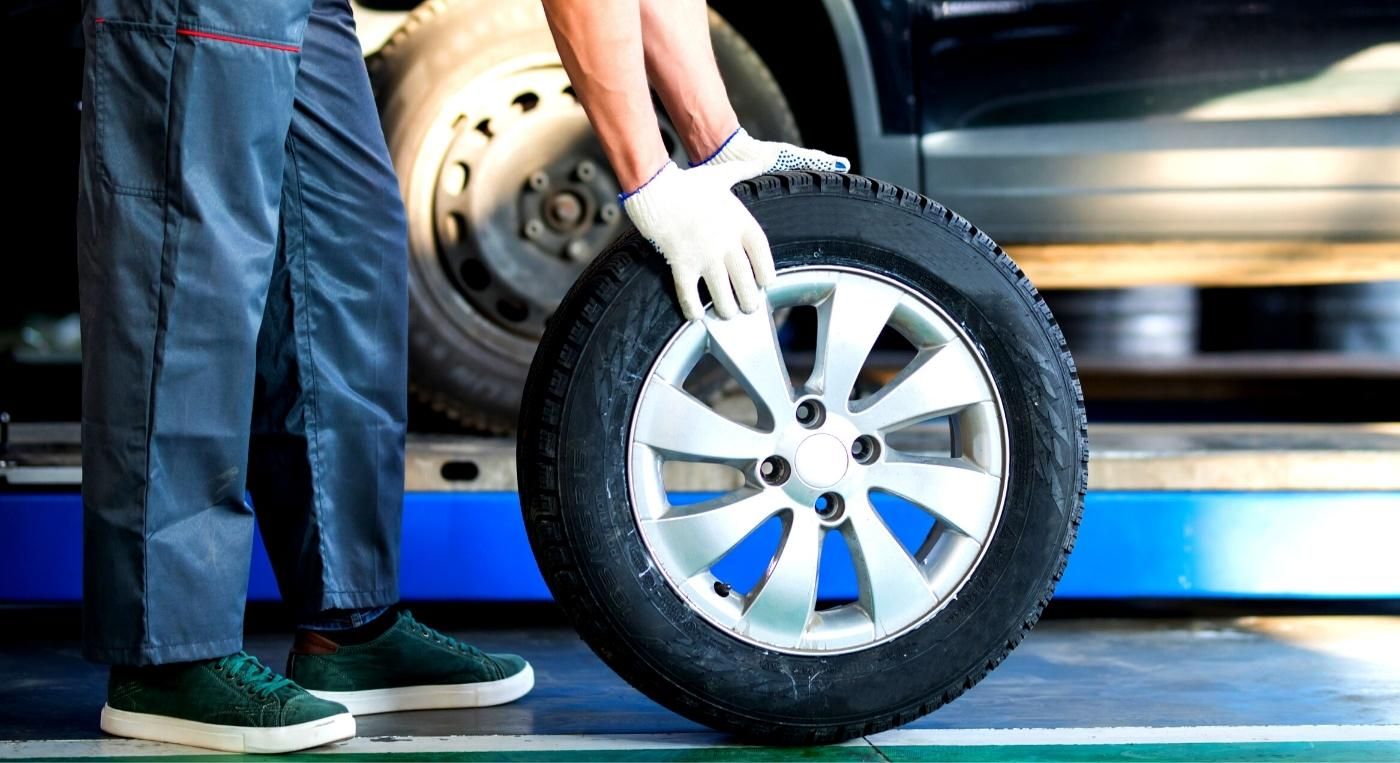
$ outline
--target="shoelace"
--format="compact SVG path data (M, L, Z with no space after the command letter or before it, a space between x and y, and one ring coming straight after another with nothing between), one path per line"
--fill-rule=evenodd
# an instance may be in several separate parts
M271 668L265 666L255 657L244 652L240 652L220 659L214 665L215 671L227 675L237 686L247 688L249 692L263 699L269 698L279 689L292 684L291 680L274 672Z
M421 635L434 641L448 646L464 653L485 659L485 655L479 649L433 629L419 622L408 611L403 611L401 615L402 621L408 627L414 630Z

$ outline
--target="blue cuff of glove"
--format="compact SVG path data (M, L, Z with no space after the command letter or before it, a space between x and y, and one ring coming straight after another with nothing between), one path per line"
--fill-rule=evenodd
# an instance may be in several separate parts
M742 130L743 128L739 127L726 138L724 142L707 157L700 162L690 162L690 167L694 168L708 163L717 157Z
M647 180L635 189L618 194L618 201L623 202L641 191L661 174L671 162L668 160Z

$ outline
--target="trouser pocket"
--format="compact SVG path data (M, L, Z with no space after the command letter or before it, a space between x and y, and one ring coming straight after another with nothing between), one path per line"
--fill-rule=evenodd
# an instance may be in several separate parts
M102 181L115 193L158 197L164 190L169 126L170 86L176 39L175 28L109 19L95 19L87 64L90 77L94 126L94 154Z

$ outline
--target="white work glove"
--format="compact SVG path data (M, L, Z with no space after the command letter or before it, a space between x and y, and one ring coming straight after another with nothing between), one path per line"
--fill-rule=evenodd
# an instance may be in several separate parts
M793 170L848 172L851 163L844 157L831 155L824 152L779 142L761 141L750 136L744 128L739 127L713 155L692 167L713 166L736 162L757 162L763 164L763 169L754 175Z
M624 209L640 233L662 254L672 270L683 315L690 320L700 319L704 313L696 283L703 277L711 296L719 318L733 318L739 308L750 314L763 305L760 289L775 280L773 260L767 238L756 220L730 190L733 184L764 173L764 168L757 162L740 162L682 170L670 161L639 189L622 197Z

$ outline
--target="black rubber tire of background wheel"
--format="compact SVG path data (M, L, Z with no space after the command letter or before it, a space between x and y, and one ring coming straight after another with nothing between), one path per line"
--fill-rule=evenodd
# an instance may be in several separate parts
M893 186L850 174L785 173L744 182L734 189L768 232L779 270L800 266L846 266L894 279L941 306L973 340L999 388L1007 419L1009 463L1003 515L983 557L954 600L927 622L892 640L858 651L827 656L784 654L740 641L692 611L659 572L644 544L630 503L628 441L633 410L652 363L683 323L666 266L645 241L632 234L597 259L567 296L545 336L530 374L520 422L517 467L523 511L535 556L555 599L593 650L634 687L684 716L744 738L769 743L829 743L901 725L951 701L995 667L1036 623L1063 571L1081 516L1088 458L1086 424L1077 373L1060 332L1043 300L1016 265L977 228L937 203Z
M409 225L432 225L432 205L416 205L411 202L410 184L423 181L411 175L420 145L443 102L464 83L522 55L554 55L554 47L539 0L431 0L420 5L368 64L386 137L408 207ZM440 299L426 279L448 280L437 264L436 246L411 243L410 292L410 391L439 412L470 427L493 432L508 432L515 424L522 389L533 352L532 340L498 331L464 299ZM711 34L716 57L736 111L751 134L764 139L800 142L795 120L773 76L741 35L711 11Z

